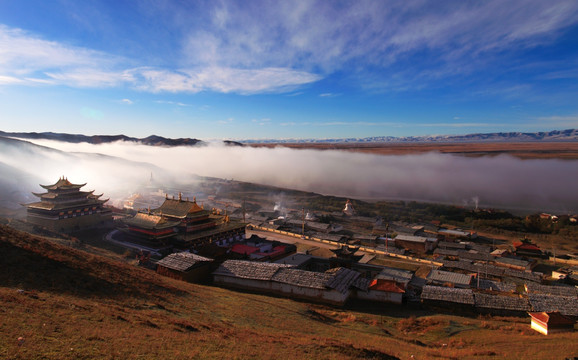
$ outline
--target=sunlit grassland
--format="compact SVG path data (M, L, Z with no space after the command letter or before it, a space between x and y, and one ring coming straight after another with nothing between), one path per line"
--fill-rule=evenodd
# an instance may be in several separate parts
M564 358L578 355L575 333L567 333L546 337L529 329L529 320L522 318L465 317L439 314L406 306L364 305L357 304L344 309L274 297L185 283L159 276L153 272L110 259L55 244L1 227L0 232L0 249L3 255L3 271L0 275L0 359L186 359L195 358L268 359L343 359L366 358L387 359L391 356L406 359L413 355L416 359Z

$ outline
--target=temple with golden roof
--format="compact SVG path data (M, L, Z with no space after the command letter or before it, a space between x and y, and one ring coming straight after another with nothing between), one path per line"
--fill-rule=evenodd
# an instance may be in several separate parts
M90 191L80 191L87 184L73 184L66 177L61 177L55 184L49 185L39 185L48 192L40 193L32 193L40 199L40 201L23 205L27 207L27 221L35 225L44 227L54 231L65 232L69 232L92 228L107 226L112 224L112 212L103 206L109 199L101 200L102 194L98 195L94 195L94 190Z
M153 246L172 245L181 248L189 248L194 245L200 245L230 239L238 239L245 236L245 223L230 222L227 216L215 214L198 205L195 198L191 201L182 198L180 193L177 199L165 196L165 200L159 208L145 212L138 213L132 218L124 220L125 227L119 229L132 239Z

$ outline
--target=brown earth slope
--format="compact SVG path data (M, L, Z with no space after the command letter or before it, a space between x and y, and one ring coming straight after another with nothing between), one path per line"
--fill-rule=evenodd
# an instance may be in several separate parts
M560 334L550 337L542 336L529 329L528 319L509 318L483 319L434 314L404 307L364 306L347 310L179 282L118 261L60 245L0 225L0 359L160 359L220 358L241 359L268 358L314 359L354 359L431 358L560 358L578 356L578 349L573 334Z

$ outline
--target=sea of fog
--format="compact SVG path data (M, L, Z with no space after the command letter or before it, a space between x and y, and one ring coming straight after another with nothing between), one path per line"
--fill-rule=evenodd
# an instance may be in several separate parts
M36 177L19 183L29 186L34 180L46 184L55 182L62 175L75 183L85 183L98 193L103 192L114 201L126 196L152 175L168 187L193 185L195 175L232 179L324 194L364 199L401 199L461 205L472 205L479 200L479 206L517 210L521 212L550 211L558 213L578 213L578 193L576 183L578 176L578 161L550 159L522 160L507 155L474 158L437 153L387 156L331 150L312 150L277 148L230 147L214 144L202 147L154 147L124 142L100 145L68 143L44 140L34 140L35 144L45 146L5 147L0 154L4 182L9 182L10 170L24 179L27 175ZM37 182L29 191L42 191Z

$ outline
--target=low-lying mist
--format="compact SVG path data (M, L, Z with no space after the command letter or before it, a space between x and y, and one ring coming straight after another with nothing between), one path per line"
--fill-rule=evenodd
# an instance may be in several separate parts
M166 181L168 186L193 184L195 175L232 179L331 195L367 199L398 199L472 205L478 198L480 206L533 211L578 212L578 192L575 185L578 174L578 160L522 160L509 156L482 157L474 158L435 153L389 156L364 154L332 150L298 150L280 147L272 149L215 145L200 147L154 147L121 142L103 145L75 144L35 139L34 143L63 151L55 152L49 149L36 147L32 150L14 150L7 154L2 151L0 162L26 173L35 175L41 183L52 183L64 174L73 182L88 182L88 187L111 197L124 195L148 180L152 171L156 180ZM41 191L38 186L29 191Z

